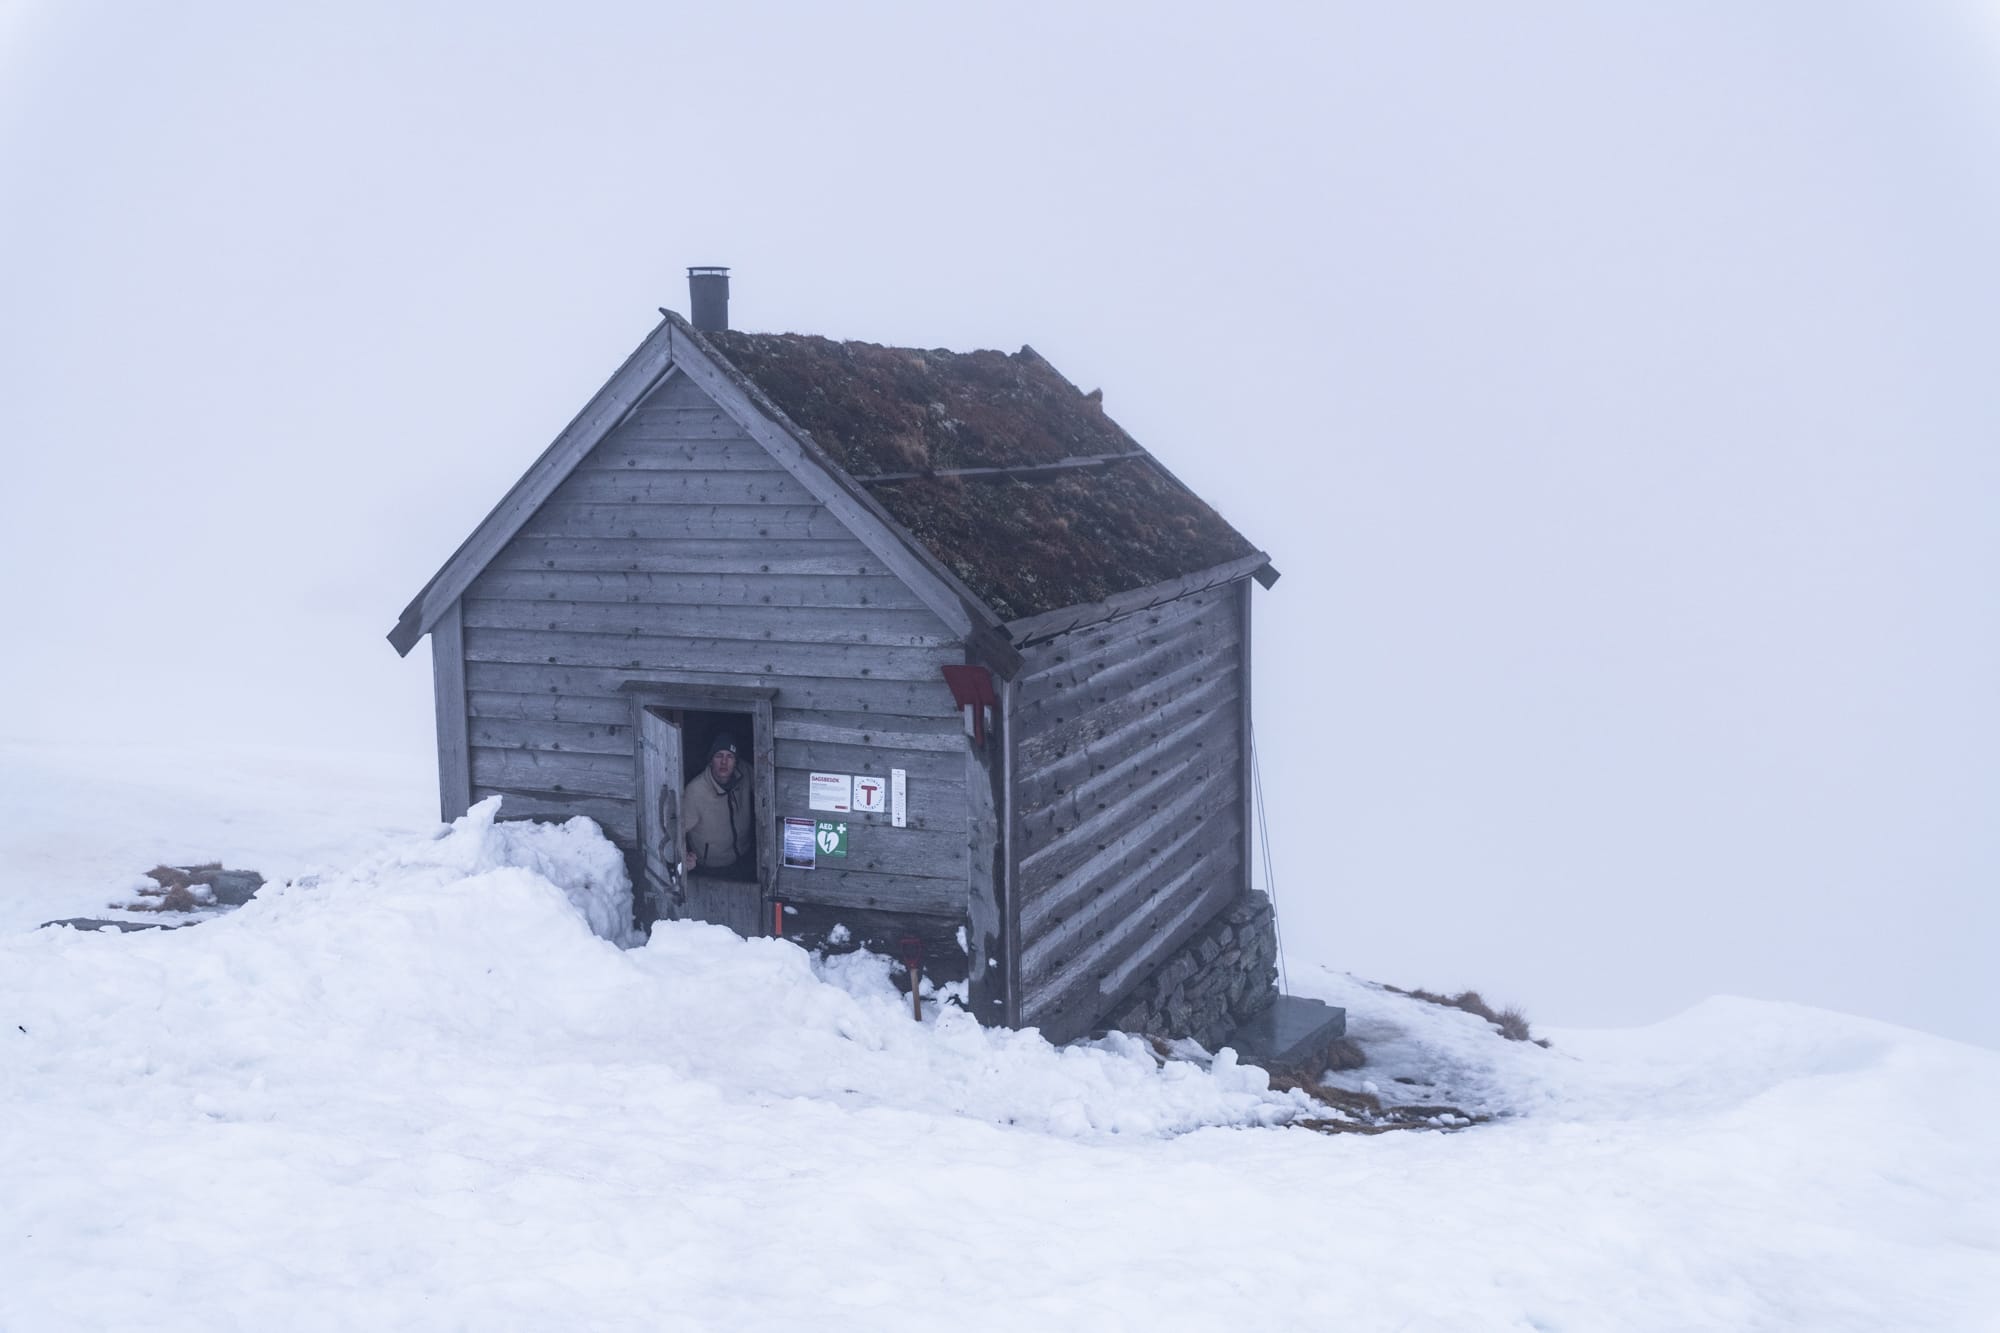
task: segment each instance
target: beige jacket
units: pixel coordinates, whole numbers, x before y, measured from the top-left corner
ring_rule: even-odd
[[[738,768],[735,781],[725,793],[705,768],[685,788],[680,812],[684,842],[696,857],[695,871],[719,871],[735,865],[739,858],[755,856],[755,828],[750,776],[747,765]]]

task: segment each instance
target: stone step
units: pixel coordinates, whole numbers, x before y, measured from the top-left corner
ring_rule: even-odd
[[[1257,1065],[1273,1073],[1315,1077],[1327,1069],[1329,1048],[1345,1034],[1345,1010],[1311,998],[1280,995],[1273,1004],[1240,1026],[1223,1044],[1234,1048],[1241,1063]]]

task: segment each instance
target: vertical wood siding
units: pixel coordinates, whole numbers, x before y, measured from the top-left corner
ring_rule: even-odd
[[[1025,650],[1028,665],[1016,685],[1015,797],[1019,805],[1020,1019],[1060,1042],[1086,1033],[1158,964],[1248,884],[1244,813],[1246,652],[1240,583],[1200,592],[1119,620],[1067,634]]]
[[[894,766],[908,770],[909,827],[892,831],[887,815],[851,817],[850,856],[814,871],[780,870],[777,892],[790,902],[963,917],[970,869],[965,737],[940,668],[963,660],[962,640],[698,388],[676,374],[591,452],[474,581],[461,601],[466,740],[473,798],[502,792],[504,815],[591,816],[628,852],[637,845],[632,706],[619,687],[629,680],[773,688],[776,808],[763,816],[808,815],[807,774],[814,769],[887,776]]]

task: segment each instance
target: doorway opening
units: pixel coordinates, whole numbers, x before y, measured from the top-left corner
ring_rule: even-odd
[[[639,825],[647,918],[679,917],[710,921],[751,937],[768,932],[767,899],[775,879],[775,838],[770,829],[773,787],[769,692],[712,687],[683,689],[635,681],[632,686],[639,743],[640,784]]]
[[[682,848],[694,857],[692,877],[758,883],[756,820],[751,752],[752,718],[746,713],[682,710],[683,748]]]

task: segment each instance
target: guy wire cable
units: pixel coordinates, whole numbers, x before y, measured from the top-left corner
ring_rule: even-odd
[[[1261,758],[1252,722],[1250,729],[1250,745],[1255,813],[1267,895],[1272,905],[1273,926],[1281,993],[1289,993],[1289,987],[1282,933],[1269,840],[1268,822],[1261,778]]]

